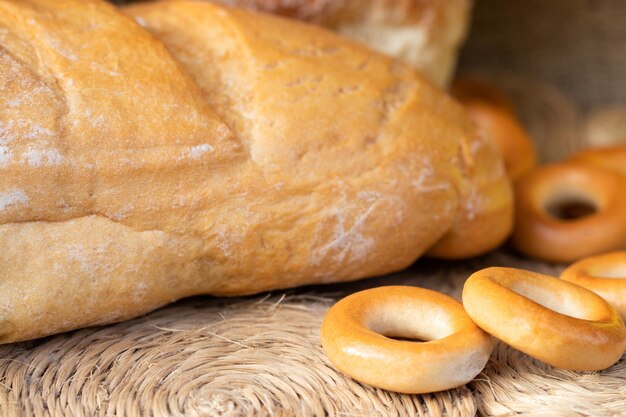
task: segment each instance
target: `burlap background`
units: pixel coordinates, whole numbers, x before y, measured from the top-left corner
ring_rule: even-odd
[[[472,28],[459,62],[459,73],[477,75],[500,86],[512,96],[520,111],[521,117],[537,142],[543,161],[556,161],[577,150],[587,147],[626,141],[626,2],[622,0],[477,0],[474,9]]]
[[[476,0],[472,29],[460,62],[461,71],[485,70],[511,73],[554,86],[572,99],[584,111],[626,102],[626,1],[619,0]]]

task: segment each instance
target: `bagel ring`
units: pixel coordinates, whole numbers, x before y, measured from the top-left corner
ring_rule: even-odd
[[[513,234],[513,243],[524,254],[547,261],[570,262],[592,255],[622,248],[626,242],[626,179],[620,175],[594,166],[577,163],[565,163],[541,167],[519,181],[515,187],[515,226]]]
[[[324,318],[321,331],[322,345],[329,359],[338,370],[358,381],[392,391],[414,394],[434,392],[453,388],[471,381],[485,367],[492,350],[491,338],[473,323],[459,302],[448,296],[430,290],[404,286],[386,286],[355,293],[341,300],[330,309]],[[427,341],[423,343],[394,340],[389,337],[400,337]]]
[[[588,164],[592,164],[620,174],[626,177],[626,145],[619,145],[617,146],[605,147],[586,150],[573,155],[570,159],[571,161]]]
[[[596,293],[609,302],[618,312],[624,321],[626,318],[626,251],[619,251],[586,258],[577,262],[569,267],[561,274],[560,278],[586,288]]]
[[[476,272],[466,281],[463,291],[463,304],[467,312],[477,325],[499,339],[523,352],[553,366],[571,370],[599,370],[608,368],[619,360],[626,348],[626,327],[616,311],[609,303],[591,291],[566,281],[545,275],[511,268],[492,267]]]

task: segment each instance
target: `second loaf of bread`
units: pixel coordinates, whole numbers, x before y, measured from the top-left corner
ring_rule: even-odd
[[[23,340],[85,326],[132,318],[171,301],[195,294],[237,295],[308,284],[345,281],[400,270],[429,250],[442,257],[471,256],[496,246],[510,233],[511,194],[499,157],[475,132],[459,107],[405,66],[319,29],[275,18],[189,1],[145,3],[121,11],[98,0],[0,0],[0,291],[0,342]]]
[[[401,58],[419,70],[431,81],[441,86],[446,85],[453,74],[457,53],[468,29],[472,0],[203,0],[221,4],[240,7],[262,11],[314,23],[333,30],[349,38],[356,40],[384,53]]]

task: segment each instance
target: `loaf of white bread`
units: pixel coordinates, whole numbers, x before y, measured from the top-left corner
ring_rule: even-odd
[[[388,273],[406,267],[426,252],[446,259],[472,256],[494,248],[506,238],[511,228],[511,192],[499,157],[483,138],[479,137],[459,106],[405,65],[313,26],[210,4],[185,0],[144,3],[121,10],[101,0],[0,0],[0,342],[6,343],[134,317],[181,298],[197,294],[231,296],[316,283],[339,282]]]
[[[229,6],[234,6],[278,15],[319,25],[367,45],[379,51],[404,60],[418,70],[429,80],[440,86],[446,86],[452,77],[459,49],[466,35],[470,19],[472,0],[203,0]]]

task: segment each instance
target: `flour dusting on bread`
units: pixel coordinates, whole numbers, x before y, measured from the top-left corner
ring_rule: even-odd
[[[58,150],[53,148],[47,149],[42,150],[29,147],[29,149],[22,155],[29,165],[34,167],[38,167],[44,165],[58,165],[64,162],[64,158]]]
[[[496,209],[476,207],[481,232],[462,236],[445,249],[462,257],[491,248],[510,232],[498,219],[512,207],[506,179],[481,174],[481,164],[475,165],[476,176],[466,175],[457,156],[460,143],[474,133],[460,108],[406,65],[318,27],[191,0],[140,2],[121,10],[101,0],[0,0],[0,106],[0,127],[0,312],[12,307],[1,323],[0,343],[28,339],[60,331],[134,317],[179,298],[200,294],[235,296],[323,282],[340,282],[384,274],[407,267],[449,233],[466,231],[467,223],[458,224],[472,180],[481,179],[479,193],[492,195]],[[502,163],[488,148],[480,154],[490,164]]]
[[[0,192],[0,212],[9,208],[23,207],[23,208],[28,206],[29,202],[29,198],[23,190],[15,188],[9,190],[4,192]]]

